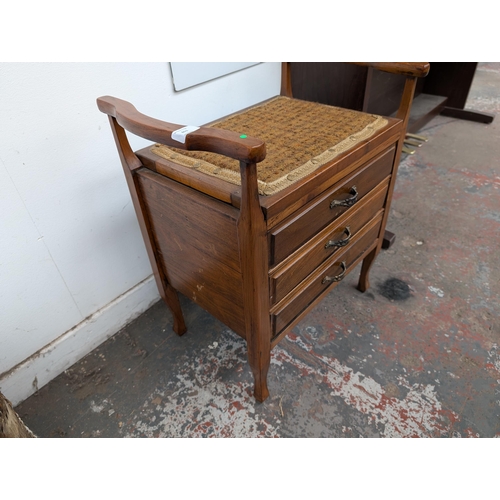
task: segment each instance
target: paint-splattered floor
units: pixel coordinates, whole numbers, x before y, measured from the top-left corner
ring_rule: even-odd
[[[172,332],[170,311],[160,302],[102,346],[16,408],[26,423],[40,437],[477,437],[500,437],[500,152],[500,115],[489,125],[439,116],[419,132],[430,139],[416,154],[402,159],[388,228],[397,234],[395,245],[381,253],[371,272],[372,288],[363,295],[355,289],[358,274],[355,270],[274,349],[269,377],[271,397],[262,405],[252,398],[252,383],[244,341],[191,302],[182,300],[189,332],[181,339]],[[466,107],[500,114],[500,63],[480,64]]]

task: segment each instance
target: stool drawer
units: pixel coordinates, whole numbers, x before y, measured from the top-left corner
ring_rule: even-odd
[[[344,179],[312,201],[297,213],[293,214],[270,233],[270,262],[271,266],[279,263],[308,240],[342,214],[354,206],[369,192],[391,173],[392,166],[395,150],[394,146],[361,167],[350,176]]]
[[[377,240],[383,215],[379,214],[361,230],[351,244],[341,252],[337,252],[333,255],[322,265],[296,288],[296,291],[291,293],[289,298],[282,301],[282,305],[278,304],[272,309],[271,316],[272,328],[274,337],[282,331],[322,293],[327,289],[331,289],[342,280],[345,275],[350,272],[357,261]]]
[[[355,207],[344,214],[328,226],[302,247],[270,272],[270,295],[271,305],[278,302],[297,285],[319,266],[323,262],[337,252],[342,252],[356,237],[358,232],[376,215],[382,210],[385,202],[390,176],[378,186]]]

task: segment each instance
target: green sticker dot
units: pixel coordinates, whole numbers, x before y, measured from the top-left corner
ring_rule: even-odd
[[[240,138],[244,139],[247,138],[247,135],[243,134],[239,136],[241,137]]]

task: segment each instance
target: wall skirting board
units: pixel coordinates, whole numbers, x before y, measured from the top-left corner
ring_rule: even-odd
[[[149,276],[77,325],[5,373],[0,376],[0,390],[15,406],[23,401],[112,336],[160,299],[153,276]]]

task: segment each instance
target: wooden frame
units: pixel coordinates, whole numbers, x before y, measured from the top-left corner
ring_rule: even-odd
[[[375,214],[366,214],[373,219],[359,233],[344,253],[350,257],[349,270],[363,259],[358,289],[365,291],[369,286],[369,271],[381,246],[401,151],[417,77],[425,76],[429,69],[428,63],[355,63],[369,65],[379,70],[406,75],[406,83],[397,117],[389,120],[387,126],[372,138],[366,140],[286,189],[268,197],[259,196],[257,185],[257,164],[266,157],[266,144],[258,138],[249,137],[242,139],[236,133],[205,126],[187,135],[184,144],[174,141],[170,136],[183,125],[160,121],[141,114],[129,103],[110,96],[97,98],[98,108],[108,116],[160,295],[172,312],[174,329],[180,336],[187,330],[177,295],[177,290],[189,297],[224,322],[247,341],[248,359],[254,376],[256,400],[263,401],[268,397],[267,374],[270,363],[270,351],[303,316],[338,283],[334,282],[316,292],[319,274],[336,266],[331,256],[279,302],[271,306],[270,279],[277,270],[271,258],[271,231],[281,227],[294,217],[316,208],[315,202],[326,194],[340,192],[345,179],[358,175],[370,186],[377,180],[377,169],[386,164],[390,175],[386,180],[383,208]],[[127,140],[125,130],[147,139],[183,150],[197,150],[215,152],[240,161],[241,187],[230,184],[154,156],[147,148],[134,153]],[[282,63],[282,95],[292,96],[289,63]],[[312,239],[293,252],[289,259],[294,259],[311,250],[316,239]],[[292,318],[283,328],[275,329],[284,316]],[[211,225],[210,231],[205,227],[208,218]]]

